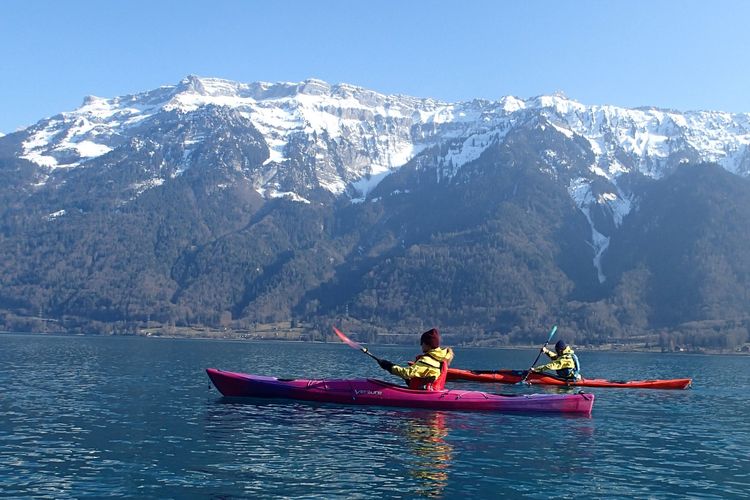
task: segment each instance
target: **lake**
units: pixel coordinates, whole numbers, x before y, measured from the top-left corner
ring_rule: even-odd
[[[148,498],[400,498],[409,497],[464,498],[614,498],[748,498],[750,490],[750,422],[747,399],[750,388],[750,357],[578,351],[584,376],[617,379],[694,377],[694,388],[684,391],[616,389],[588,389],[597,397],[591,417],[474,413],[328,405],[283,401],[227,400],[212,387],[204,371],[207,367],[290,378],[375,377],[397,382],[371,359],[343,344],[221,341],[118,337],[57,337],[5,334],[0,335],[0,495],[4,498],[86,498],[112,496]],[[474,369],[527,368],[539,351],[457,348],[454,366]],[[418,354],[415,347],[369,346],[377,355],[402,363]],[[463,383],[459,387],[506,393],[558,391],[563,389]]]

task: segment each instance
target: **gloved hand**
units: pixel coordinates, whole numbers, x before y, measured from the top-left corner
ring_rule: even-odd
[[[394,365],[395,364],[385,359],[381,359],[377,361],[381,368],[389,372],[391,371],[391,369]]]

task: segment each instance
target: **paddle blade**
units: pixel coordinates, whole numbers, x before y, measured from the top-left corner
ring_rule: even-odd
[[[547,343],[545,343],[545,345],[551,341],[551,340],[555,333],[557,329],[557,325],[554,325],[551,331],[547,340]]]
[[[518,382],[514,385],[522,385],[529,386],[532,384],[527,379],[530,374],[530,370],[525,370],[527,371],[523,371],[524,377]]]
[[[336,335],[345,343],[351,347],[355,349],[366,351],[361,345],[355,342],[350,339],[338,329],[334,325],[333,329]]]

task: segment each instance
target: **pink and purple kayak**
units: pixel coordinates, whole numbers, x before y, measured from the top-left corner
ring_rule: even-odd
[[[207,368],[208,376],[222,395],[231,397],[276,398],[354,405],[390,406],[444,410],[538,413],[568,413],[590,415],[594,401],[594,394],[518,394],[504,395],[474,391],[454,390],[428,391],[411,389],[375,379],[323,379],[319,380],[297,379],[285,379],[232,372]]]

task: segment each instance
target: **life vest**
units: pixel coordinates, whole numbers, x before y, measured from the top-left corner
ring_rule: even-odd
[[[423,354],[415,357],[415,363],[423,363],[434,367],[433,362],[439,363],[440,375],[435,379],[429,378],[413,377],[409,379],[408,386],[411,389],[435,391],[441,390],[444,388],[447,376],[450,359],[446,359],[441,361],[436,359],[428,354]],[[428,358],[431,362],[427,362]]]
[[[557,375],[562,378],[570,380],[581,380],[579,361],[576,354],[572,351],[564,353],[561,357],[569,357],[573,360],[574,364],[574,368],[564,368],[556,371]]]

